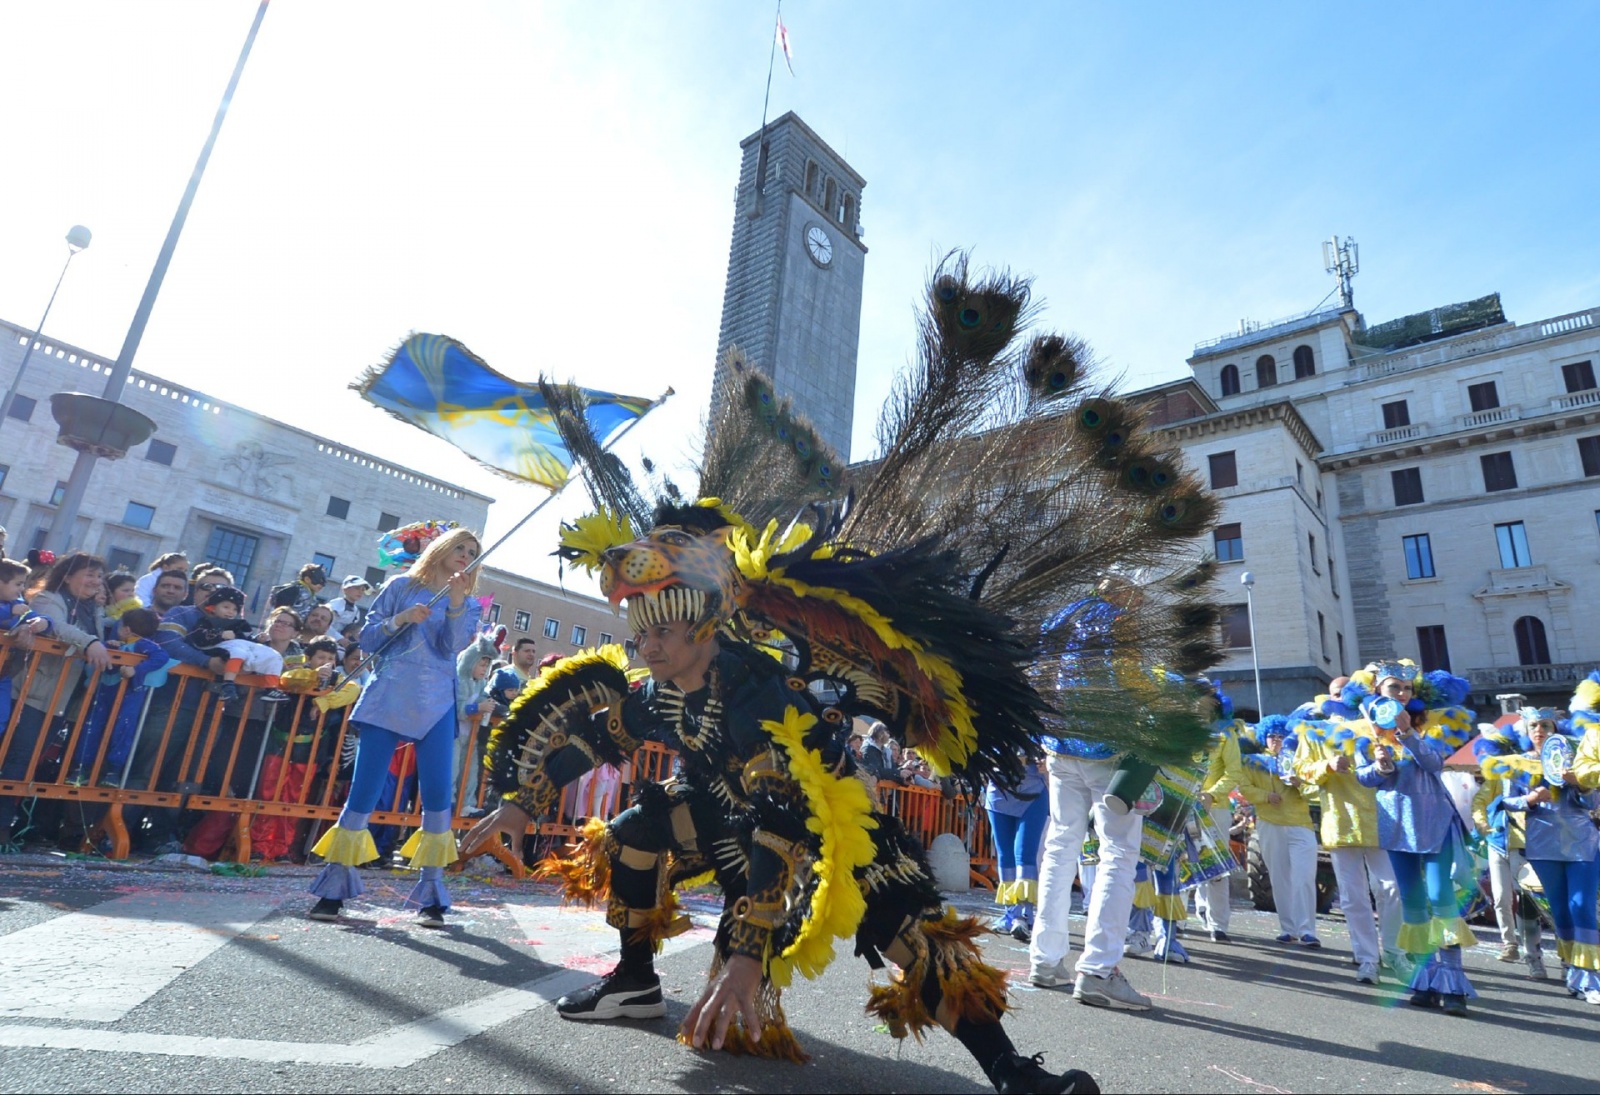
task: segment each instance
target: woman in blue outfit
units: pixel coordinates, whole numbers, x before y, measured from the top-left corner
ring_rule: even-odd
[[[473,532],[459,528],[435,536],[406,573],[387,580],[370,609],[359,639],[363,649],[382,650],[377,669],[349,716],[359,740],[350,790],[339,819],[313,849],[327,861],[309,889],[319,900],[309,914],[312,919],[337,920],[343,902],[364,892],[357,866],[379,857],[368,825],[395,750],[407,741],[415,744],[422,806],[422,826],[401,850],[422,875],[405,903],[419,905],[421,925],[441,928],[451,901],[443,882],[443,869],[458,857],[452,829],[454,776],[453,759],[456,734],[456,657],[473,639],[478,618],[467,602],[476,582],[476,570],[466,570],[481,550]],[[430,608],[427,602],[446,590],[449,596]]]
[[[1519,774],[1498,804],[1507,812],[1525,812],[1526,858],[1538,877],[1556,928],[1558,952],[1566,969],[1565,985],[1570,994],[1600,1006],[1600,935],[1596,926],[1596,896],[1600,883],[1600,835],[1589,815],[1600,796],[1582,787],[1579,764],[1572,765],[1560,782],[1551,783],[1546,775]],[[1546,742],[1557,734],[1556,712],[1549,708],[1523,712],[1533,749],[1528,758],[1537,762]]]
[[[1014,790],[1008,791],[990,782],[985,789],[985,802],[996,852],[999,881],[994,901],[1002,910],[1002,917],[991,926],[996,933],[1010,935],[1022,942],[1030,942],[1038,888],[1039,848],[1049,822],[1049,804],[1045,779],[1036,765],[1027,768],[1023,779]]]
[[[1402,663],[1380,665],[1373,670],[1375,695],[1363,702],[1363,710],[1379,731],[1371,736],[1370,758],[1362,758],[1355,771],[1360,784],[1377,789],[1379,845],[1388,852],[1400,892],[1403,920],[1396,945],[1412,959],[1416,969],[1409,986],[1414,1006],[1443,1008],[1447,1015],[1466,1016],[1468,998],[1476,996],[1462,966],[1461,946],[1475,939],[1462,917],[1453,882],[1455,864],[1471,868],[1464,843],[1465,829],[1440,775],[1452,746],[1436,737],[1419,732],[1426,713],[1406,710],[1414,696],[1416,667]],[[1379,715],[1383,699],[1394,700],[1386,715]]]

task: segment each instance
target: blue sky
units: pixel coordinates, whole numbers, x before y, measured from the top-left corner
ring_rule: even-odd
[[[1592,56],[1600,14],[1595,4],[917,4],[787,0],[797,77],[775,73],[771,114],[794,109],[868,179],[862,210],[867,256],[854,457],[871,454],[871,415],[912,348],[913,306],[932,257],[953,246],[1035,276],[1046,325],[1078,332],[1133,387],[1179,378],[1196,341],[1316,305],[1331,289],[1318,244],[1336,231],[1362,245],[1355,301],[1372,322],[1499,289],[1511,319],[1524,322],[1600,304],[1597,118]],[[759,126],[773,14],[768,3],[372,4],[276,0],[266,20],[136,365],[502,498],[490,528],[509,526],[537,493],[487,477],[452,450],[359,403],[342,386],[412,328],[447,332],[513,376],[547,373],[614,390],[681,393],[636,435],[658,460],[683,461],[710,387],[741,139]],[[250,0],[129,4],[64,2],[0,7],[8,168],[0,177],[0,317],[32,325],[59,269],[70,224],[93,228],[95,244],[75,262],[46,333],[114,357],[255,8]]]

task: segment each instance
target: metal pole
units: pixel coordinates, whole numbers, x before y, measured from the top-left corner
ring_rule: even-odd
[[[1249,620],[1254,678],[1258,720],[1265,716],[1262,698],[1258,648],[1256,638],[1256,630],[1254,625],[1253,602],[1253,587],[1246,584],[1247,606],[1247,615]]]
[[[219,106],[211,129],[173,219],[118,357],[109,374],[102,396],[117,403],[130,375],[133,361],[201,180],[270,1],[261,0],[255,17]],[[73,527],[97,457],[90,452],[79,452],[61,502],[46,537],[45,546],[57,551],[65,551],[70,543]]]
[[[45,310],[28,344],[16,374],[0,403],[0,430],[3,428],[36,344],[40,341],[43,329],[70,264],[81,248],[73,248],[69,243],[69,254],[47,303]]]

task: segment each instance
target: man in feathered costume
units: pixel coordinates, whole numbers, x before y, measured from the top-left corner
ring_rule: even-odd
[[[1138,433],[1138,411],[1104,394],[1085,395],[1084,347],[1070,339],[1040,335],[1017,354],[1007,352],[1028,308],[1027,284],[1002,275],[971,283],[959,257],[940,267],[930,288],[918,369],[895,388],[880,425],[881,459],[846,475],[758,373],[730,362],[743,387],[714,417],[695,504],[667,483],[652,510],[618,460],[585,433],[582,407],[562,405],[570,390],[542,387],[600,512],[564,529],[561,555],[598,573],[606,596],[625,607],[652,680],[630,689],[621,647],[579,653],[528,686],[491,742],[488,769],[504,804],[467,837],[466,854],[552,810],[564,783],[653,739],[677,750],[682,770],[665,785],[641,784],[633,807],[609,824],[590,821],[576,855],[546,864],[574,899],[608,902],[608,921],[621,932],[622,960],[609,977],[557,1005],[565,1018],[648,1018],[665,1012],[651,960],[658,941],[688,925],[675,911],[674,888],[713,877],[725,894],[710,983],[679,1032],[688,1044],[802,1060],[778,1000],[793,974],[818,975],[842,938],[875,967],[892,960],[901,970],[868,1004],[897,1037],[939,1026],[956,1035],[1000,1091],[1094,1091],[1086,1074],[1052,1075],[1014,1049],[1001,1026],[1006,978],[982,961],[974,942],[980,926],[945,909],[917,841],[873,806],[844,746],[853,717],[876,718],[937,772],[1012,787],[1038,752],[1042,716],[1097,724],[1117,752],[1190,757],[1209,733],[1192,690],[1150,684],[1148,671],[1096,673],[1066,689],[1049,670],[1072,640],[1070,627],[1052,626],[1061,605],[1084,597],[1114,563],[1168,574],[1194,566],[1193,539],[1209,528],[1217,507],[1173,453],[1158,452]],[[1118,621],[1120,659],[1133,667],[1159,661],[1191,673],[1212,659],[1217,613],[1193,575],[1169,589],[1163,583]]]

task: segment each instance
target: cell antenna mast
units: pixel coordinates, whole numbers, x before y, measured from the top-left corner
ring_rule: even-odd
[[[1352,237],[1346,237],[1342,244],[1336,234],[1330,240],[1323,242],[1322,247],[1326,272],[1337,277],[1341,303],[1344,308],[1353,308],[1353,291],[1351,283],[1354,276],[1359,273],[1359,247]]]

